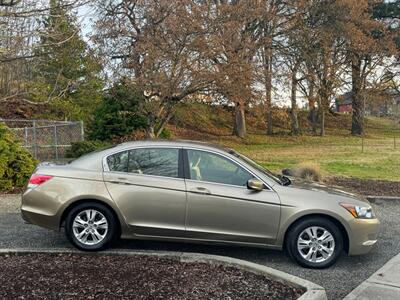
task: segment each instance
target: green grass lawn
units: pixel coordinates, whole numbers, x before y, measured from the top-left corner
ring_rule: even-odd
[[[392,121],[374,118],[376,119],[369,119],[366,137],[364,141],[364,148],[362,152],[362,138],[350,136],[347,130],[331,129],[325,137],[304,135],[299,137],[283,136],[250,135],[243,141],[227,137],[216,139],[212,141],[235,149],[248,156],[275,172],[280,172],[283,168],[292,167],[302,163],[311,163],[319,165],[323,176],[349,176],[353,177],[400,181],[400,138],[398,130]],[[394,138],[397,134],[397,148],[394,147]]]
[[[247,114],[248,131],[251,133],[243,140],[232,136],[232,113],[225,110],[220,107],[212,107],[208,105],[194,104],[188,107],[183,106],[177,111],[178,128],[192,129],[184,136],[181,131],[174,137],[179,138],[209,141],[230,147],[250,157],[275,172],[279,172],[284,168],[292,167],[304,163],[311,163],[319,165],[323,176],[343,176],[400,181],[400,125],[392,120],[384,118],[370,117],[366,119],[366,134],[364,140],[364,148],[362,152],[362,138],[351,136],[349,132],[351,125],[351,115],[337,114],[327,114],[326,125],[326,136],[322,137],[310,135],[307,118],[307,111],[299,111],[300,127],[307,133],[298,137],[289,135],[290,129],[290,122],[284,117],[285,111],[276,112],[276,116],[282,116],[274,120],[275,131],[280,133],[271,137],[264,135],[265,123],[261,124],[263,119],[263,115]],[[394,139],[395,135],[397,139],[397,148],[394,147]]]

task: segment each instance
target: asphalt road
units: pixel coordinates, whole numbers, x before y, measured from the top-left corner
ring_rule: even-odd
[[[379,200],[372,205],[381,223],[381,231],[378,243],[371,253],[365,256],[349,257],[344,254],[336,265],[328,269],[322,270],[312,270],[299,267],[288,258],[283,252],[261,249],[237,247],[199,245],[175,243],[140,241],[121,241],[114,248],[119,249],[183,251],[229,256],[265,265],[311,281],[325,287],[329,299],[341,299],[382,266],[391,258],[400,252],[400,201],[386,200]],[[15,204],[5,204],[4,198],[0,197],[0,248],[71,248],[63,234],[58,232],[51,232],[33,225],[24,224],[17,212],[19,199],[15,197]]]

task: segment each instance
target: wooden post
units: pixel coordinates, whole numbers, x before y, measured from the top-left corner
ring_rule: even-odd
[[[361,137],[362,139],[362,153],[364,153],[364,137],[363,133]]]
[[[58,151],[58,144],[57,129],[57,124],[54,124],[54,138],[55,154],[55,158],[57,162],[59,158]]]
[[[81,141],[84,141],[85,137],[84,139],[84,124],[82,120],[80,121],[80,125],[81,129],[80,127],[81,131]]]
[[[24,130],[25,136],[25,146],[28,147],[28,130],[26,126],[25,126]]]
[[[36,121],[33,121],[33,148],[34,156],[37,160],[38,158],[38,151],[37,138],[36,125]]]

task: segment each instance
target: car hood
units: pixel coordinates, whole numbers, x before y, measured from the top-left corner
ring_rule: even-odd
[[[362,195],[348,191],[342,187],[336,186],[329,186],[325,184],[318,182],[312,182],[303,180],[296,178],[290,178],[292,187],[300,189],[320,192],[324,192],[329,194],[341,196],[363,201],[368,203],[368,200],[363,197]]]

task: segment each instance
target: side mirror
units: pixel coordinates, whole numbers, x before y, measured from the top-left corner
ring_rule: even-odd
[[[256,191],[262,191],[264,188],[264,183],[258,179],[254,178],[247,180],[247,188]]]

